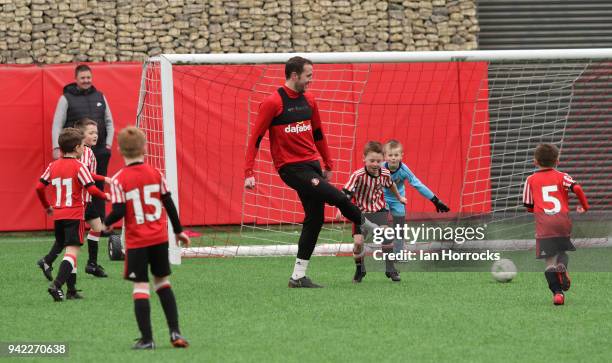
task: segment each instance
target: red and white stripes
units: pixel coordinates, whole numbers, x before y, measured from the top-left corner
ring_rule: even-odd
[[[379,211],[385,207],[384,191],[383,187],[391,187],[393,183],[391,176],[390,171],[386,169],[381,169],[379,176],[374,176],[368,173],[364,167],[354,172],[349,179],[343,188],[351,193],[356,204],[362,212],[375,212]]]
[[[148,288],[146,288],[134,287],[133,292],[133,298],[134,300],[141,299],[149,299],[150,297],[150,293]]]
[[[76,256],[72,254],[66,253],[64,256],[63,260],[67,261],[71,264],[72,268],[72,273],[76,273],[77,271],[77,260]]]
[[[97,160],[91,148],[86,146],[85,146],[82,154],[80,160],[86,167],[91,173],[95,174],[97,167]],[[85,197],[85,202],[92,202],[92,196],[86,191],[84,191]]]

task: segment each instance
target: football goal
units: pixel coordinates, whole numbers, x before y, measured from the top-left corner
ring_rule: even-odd
[[[429,201],[407,186],[407,224],[458,225],[480,223],[488,228],[483,242],[514,248],[530,248],[533,244],[533,223],[521,204],[522,182],[534,171],[533,150],[539,143],[554,143],[561,149],[561,168],[582,184],[593,209],[574,223],[578,243],[607,244],[610,235],[612,175],[611,140],[612,49],[575,50],[392,52],[277,54],[167,54],[148,59],[143,66],[137,123],[146,133],[148,141],[146,161],[164,171],[182,220],[193,236],[194,246],[180,251],[171,240],[173,261],[178,263],[182,257],[295,255],[304,212],[296,192],[283,183],[273,166],[267,137],[261,142],[254,169],[257,186],[253,191],[243,188],[246,145],[262,101],[284,84],[284,62],[298,54],[314,62],[314,79],[308,91],[316,97],[334,165],[332,183],[341,188],[353,171],[362,166],[362,147],[367,141],[396,139],[403,144],[403,161],[423,183],[451,207],[450,214],[438,215]],[[351,252],[351,230],[346,221],[336,221],[334,208],[326,205],[324,225],[315,254],[346,254]]]

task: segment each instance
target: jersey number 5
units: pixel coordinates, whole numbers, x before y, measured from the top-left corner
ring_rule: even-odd
[[[554,185],[550,186],[544,186],[542,187],[542,191],[543,201],[553,203],[553,209],[548,209],[544,208],[545,213],[549,215],[553,215],[559,213],[561,209],[561,204],[559,200],[555,197],[549,194],[550,192],[554,192],[558,191],[557,185]]]
[[[152,196],[151,194],[160,191],[160,184],[153,184],[143,186],[144,198],[144,203],[154,208],[154,213],[144,213],[140,195],[139,189],[133,189],[125,194],[127,200],[132,200],[134,212],[137,224],[142,224],[146,221],[155,221],[160,219],[162,210],[162,206],[160,200],[157,198]]]

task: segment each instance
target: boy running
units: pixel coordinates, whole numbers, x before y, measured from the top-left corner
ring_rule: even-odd
[[[534,158],[534,164],[540,169],[526,179],[523,190],[523,202],[529,213],[534,213],[536,225],[536,258],[545,260],[546,264],[545,275],[549,288],[552,292],[554,305],[564,305],[564,291],[568,291],[570,287],[570,279],[567,271],[569,259],[566,251],[575,251],[575,247],[570,240],[571,230],[571,220],[569,214],[569,195],[568,191],[572,191],[578,198],[581,205],[577,207],[577,213],[585,213],[589,208],[588,201],[580,185],[575,182],[571,176],[555,169],[558,163],[559,151],[557,147],[551,144],[541,144],[535,149]]]
[[[99,240],[102,229],[102,223],[98,213],[92,202],[92,198],[90,194],[85,192],[85,220],[91,229],[87,236],[89,258],[86,267],[85,272],[97,277],[108,277],[103,267],[97,263],[98,249]],[[91,148],[97,141],[98,136],[97,123],[90,119],[85,118],[76,122],[75,127],[83,132],[85,145],[80,160],[87,168],[95,181],[104,181],[110,184],[110,178],[102,176],[96,174],[97,164],[96,158]],[[38,265],[47,279],[52,280],[52,265],[63,248],[61,247],[56,240],[48,254],[37,262]]]
[[[95,187],[93,177],[87,168],[79,161],[84,149],[84,135],[80,130],[73,128],[66,128],[60,133],[58,142],[63,155],[60,159],[51,162],[42,176],[36,188],[38,198],[48,214],[54,218],[55,238],[61,249],[66,249],[57,277],[49,286],[48,292],[56,302],[65,300],[62,285],[66,282],[68,288],[66,298],[71,299],[79,299],[83,297],[76,290],[77,257],[83,239],[84,227],[84,214],[83,191],[85,190],[94,197],[102,199],[110,199],[109,195],[105,194]],[[50,185],[54,191],[51,205],[46,199],[45,188]]]

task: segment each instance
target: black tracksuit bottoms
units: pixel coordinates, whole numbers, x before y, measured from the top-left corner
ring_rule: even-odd
[[[344,216],[352,222],[359,226],[361,225],[361,212],[358,207],[354,205],[346,195],[328,182],[323,176],[321,167],[318,161],[305,162],[285,165],[279,169],[279,174],[281,178],[286,184],[297,192],[303,206],[305,216],[302,231],[299,240],[297,258],[309,260],[313,252],[324,221],[324,205],[327,203],[338,208]]]

